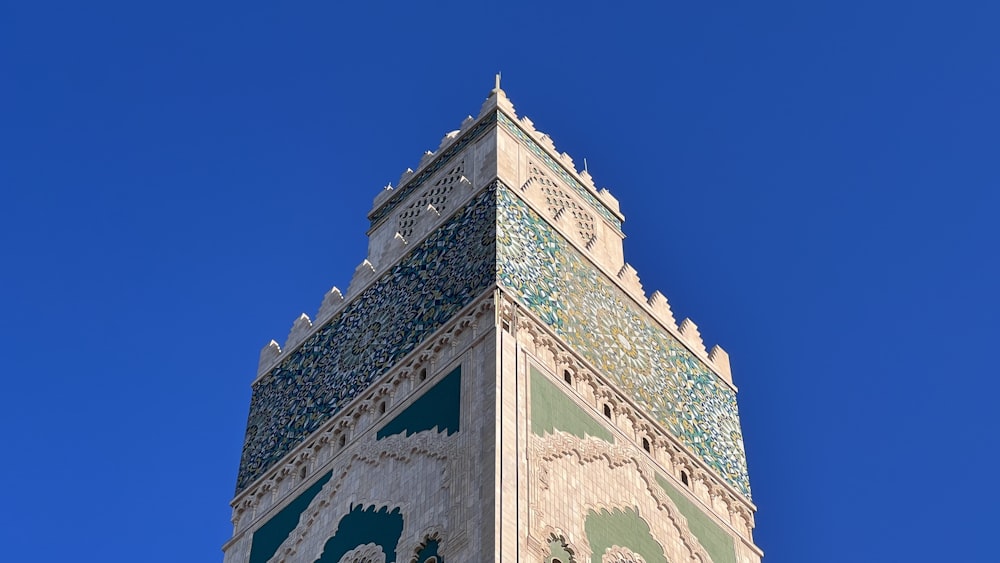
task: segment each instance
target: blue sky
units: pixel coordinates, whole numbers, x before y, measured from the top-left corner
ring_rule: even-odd
[[[358,3],[41,2],[0,2],[0,234],[4,256],[0,288],[0,350],[3,356],[0,420],[6,429],[0,538],[11,561],[221,561],[220,546],[230,535],[229,510],[259,348],[272,338],[281,341],[300,312],[314,315],[326,289],[346,286],[366,250],[366,215],[377,192],[481,106],[498,70],[516,108],[619,198],[626,218],[626,254],[648,291],[661,290],[678,316],[692,316],[708,344],[721,343],[732,355],[758,517],[756,537],[768,563],[883,561],[995,560],[996,363],[998,263],[1000,43],[995,32],[1000,10],[991,2],[545,3],[508,2]]]

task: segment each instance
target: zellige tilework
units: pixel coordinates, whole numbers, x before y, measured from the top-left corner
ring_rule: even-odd
[[[362,392],[377,378],[495,282],[495,216],[494,191],[491,187],[480,194],[435,231],[421,244],[329,321],[267,375],[254,384],[246,435],[237,483],[237,494]]]
[[[654,320],[609,280],[511,191],[501,186],[497,191],[497,275],[501,286],[513,291],[521,301],[597,368],[610,377],[642,407],[699,456],[723,478],[749,498],[750,492],[735,393],[677,340],[656,324]]]

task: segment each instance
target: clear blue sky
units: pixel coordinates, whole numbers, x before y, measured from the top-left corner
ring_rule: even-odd
[[[5,561],[220,562],[258,350],[271,338],[283,341],[295,316],[314,313],[331,285],[346,287],[366,248],[366,214],[376,193],[481,106],[499,69],[514,105],[619,198],[626,220],[626,254],[648,290],[662,290],[678,315],[694,318],[709,345],[720,342],[732,355],[758,515],[756,537],[769,562],[996,561],[997,327],[1000,92],[1000,10],[994,2],[673,2],[644,6],[621,2],[399,2],[38,2],[0,2],[0,237],[4,248],[0,283],[0,422],[6,428],[0,537]]]

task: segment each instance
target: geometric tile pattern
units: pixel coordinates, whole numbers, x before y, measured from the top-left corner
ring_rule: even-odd
[[[501,185],[497,189],[497,273],[499,284],[512,292],[576,351],[608,377],[723,478],[750,499],[750,490],[735,393],[681,343],[667,332],[510,190]]]
[[[502,112],[497,112],[497,121],[517,138],[539,159],[551,170],[606,219],[620,232],[622,225],[621,221],[586,188],[582,186],[559,164],[514,122]]]
[[[377,378],[416,347],[421,341],[443,325],[465,306],[495,283],[495,191],[491,188],[481,193],[431,234],[418,246],[337,314],[271,371],[253,385],[250,410],[236,490],[240,492],[368,387]]]

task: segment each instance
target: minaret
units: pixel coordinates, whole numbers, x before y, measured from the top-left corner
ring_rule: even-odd
[[[525,117],[519,117],[500,85],[500,76],[476,118],[469,116],[397,181],[377,194],[370,214],[369,246],[345,292],[332,288],[313,319],[300,315],[283,346],[272,340],[263,350],[253,392],[233,508],[234,535],[224,547],[226,563],[303,562],[670,562],[757,563],[762,557],[751,536],[754,512],[728,355],[719,345],[707,350],[693,321],[676,322],[666,299],[658,290],[647,295],[634,268],[624,261],[620,204]]]

